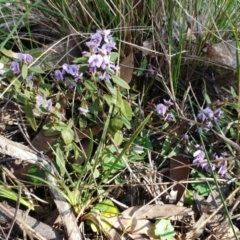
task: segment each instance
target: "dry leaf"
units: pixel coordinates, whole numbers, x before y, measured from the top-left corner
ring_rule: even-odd
[[[189,168],[187,165],[189,164],[189,160],[188,159],[181,156],[177,156],[172,159],[171,158],[170,167],[170,175],[171,179],[175,182],[179,182],[185,180],[187,180],[189,175]],[[175,200],[175,202],[178,202],[181,198],[187,186],[186,182],[185,184],[179,184],[175,185],[173,189],[174,191],[178,191],[177,197]],[[170,200],[169,198],[170,203],[175,203],[170,201],[171,199]],[[185,167],[182,166],[186,165],[185,166]]]
[[[231,41],[214,44],[207,47],[207,56],[210,60],[228,65],[234,68],[236,68],[236,42],[232,40]],[[240,49],[238,52],[240,58]]]
[[[129,54],[120,64],[120,76],[125,82],[130,83],[130,82],[132,78],[134,67],[134,56],[132,48]]]
[[[131,207],[120,214],[120,215],[106,219],[113,227],[119,230],[135,236],[135,237],[142,234],[145,234],[152,239],[155,239],[154,228],[155,228],[154,224],[149,221],[149,219],[165,218],[169,218],[175,216],[181,216],[192,215],[193,213],[191,209],[185,207],[173,205],[169,204],[170,205],[151,205]]]
[[[144,56],[152,53],[153,52],[147,50],[152,50],[153,48],[153,37],[152,37],[148,39],[143,42],[143,47],[146,49],[142,49],[143,55]]]

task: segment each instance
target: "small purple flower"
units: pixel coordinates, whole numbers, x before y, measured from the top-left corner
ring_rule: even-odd
[[[86,108],[79,107],[78,110],[84,115],[85,115],[90,111]]]
[[[36,104],[38,107],[42,106],[42,105],[44,101],[43,97],[39,95],[37,95],[36,100]],[[47,99],[45,106],[44,107],[49,111],[51,109],[52,105],[52,101],[50,98],[48,101]]]
[[[98,55],[94,54],[91,56],[90,57],[88,61],[89,65],[89,67],[96,67],[100,68],[101,65],[103,61],[103,57],[101,55],[97,54]]]
[[[71,79],[66,79],[65,83],[66,83],[67,86],[71,89],[75,88],[77,86],[76,82]]]
[[[211,119],[214,117],[214,114],[212,110],[208,107],[203,110],[203,111],[208,118]]]
[[[172,121],[173,119],[172,114],[171,113],[167,113],[166,117],[163,119],[166,121]]]
[[[164,116],[167,110],[167,107],[163,104],[159,103],[161,104],[159,104],[156,106],[156,110],[158,113],[159,114]]]
[[[219,108],[213,111],[215,119],[220,119],[223,113],[223,111]]]
[[[109,79],[111,79],[111,76],[108,72],[104,71],[103,74],[100,74],[99,77],[100,80]]]
[[[29,54],[24,54],[20,53],[18,54],[18,58],[21,62],[22,60],[25,64],[29,64],[33,61],[33,57]]]
[[[171,100],[167,100],[163,99],[164,103],[167,107],[169,107],[173,105],[174,105]]]
[[[218,171],[218,174],[224,176],[226,175],[228,169],[227,168],[225,164],[225,161],[222,161],[220,165],[220,167]]]
[[[28,80],[28,84],[32,86],[33,84],[33,80],[32,79],[34,75],[34,73],[29,74],[26,78]]]
[[[118,49],[116,47],[116,43],[114,42],[110,43],[107,43],[103,44],[101,49],[104,51],[107,51],[105,52],[109,53],[114,49]]]
[[[193,154],[193,156],[195,159],[204,160],[205,156],[205,154],[203,150],[200,149],[196,150]]]
[[[62,81],[64,79],[63,76],[62,72],[59,70],[55,70],[54,75],[55,80],[58,81]]]
[[[98,47],[100,44],[102,40],[102,35],[98,32],[96,33],[91,35],[90,40],[89,42],[86,42],[86,45],[89,47]]]
[[[210,163],[210,166],[207,162],[206,164],[203,164],[202,168],[206,170],[207,172],[211,173],[211,168],[213,172],[216,168],[215,164]]]
[[[208,131],[209,131],[209,128],[210,130],[213,126],[212,122],[211,121],[207,121],[205,122],[206,126],[203,130]]]
[[[203,112],[199,112],[197,116],[197,119],[198,117],[199,121],[204,122],[206,119],[206,117],[204,113]]]
[[[63,64],[62,68],[64,69],[62,70],[69,74],[75,77],[77,77],[79,74],[79,67],[77,65],[73,64],[74,65],[66,64],[67,63]]]
[[[45,106],[45,108],[49,111],[51,109],[52,105],[52,99],[48,99],[50,100],[47,100],[47,102]]]
[[[0,75],[2,75],[6,72],[5,71],[4,68],[3,70],[4,66],[1,62],[0,65]]]
[[[97,33],[101,34],[104,38],[104,41],[107,43],[112,41],[112,35],[110,34],[111,32],[111,30],[97,30]]]
[[[214,115],[214,112],[208,107],[204,109],[203,110],[203,111],[198,113],[197,118],[202,122],[203,122],[207,119],[211,119],[209,120],[213,119]]]
[[[39,108],[42,104],[43,102],[43,97],[39,95],[37,95],[36,100],[36,104]]]
[[[109,55],[108,57],[107,55],[102,57],[102,61],[101,68],[104,69],[109,65],[110,61]]]
[[[14,61],[12,62],[11,63],[11,69],[15,74],[19,74],[20,72],[20,70],[19,63]]]
[[[182,139],[183,137],[184,142],[188,143],[189,141],[189,135],[187,134],[183,134]]]
[[[155,75],[154,74],[154,70],[150,64],[148,67],[147,74],[146,72],[147,77]]]
[[[115,65],[111,63],[109,64],[109,68],[115,72],[116,73],[120,71],[120,69],[119,65]]]
[[[204,166],[205,163],[203,162],[207,160],[203,159],[197,158],[193,160],[193,164],[196,164],[197,166],[202,165],[200,166]]]

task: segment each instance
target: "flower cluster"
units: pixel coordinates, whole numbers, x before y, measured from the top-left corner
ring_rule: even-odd
[[[33,62],[33,58],[30,54],[26,54],[20,53],[18,55],[18,59],[21,63],[28,64],[32,63]],[[11,63],[11,70],[12,70],[14,74],[19,74],[20,72],[20,66],[18,61],[14,61],[12,62]]]
[[[111,77],[111,73],[113,74],[119,71],[119,66],[115,65],[110,59],[110,53],[115,49],[116,51],[116,44],[113,39],[110,30],[101,30],[103,31],[98,30],[96,33],[91,35],[90,37],[90,41],[86,42],[86,44],[89,48],[91,54],[88,60],[88,65],[90,74],[91,73],[96,74],[97,70],[99,70],[99,74],[98,76],[100,80],[106,79],[110,79]]]
[[[167,110],[170,109],[168,108],[174,104],[170,101],[172,100],[167,100],[163,99],[164,103],[165,104],[159,103],[161,104],[156,105],[156,110],[158,114],[164,117],[164,120],[169,121],[173,120],[172,114],[171,113],[167,113]],[[165,115],[166,113],[166,117]]]
[[[84,74],[79,72],[79,66],[78,66],[74,64],[70,64],[64,63],[62,67],[62,71],[59,70],[55,70],[54,75],[54,77],[57,82],[64,81],[69,88],[71,89],[76,87],[77,83],[78,80],[82,78],[83,75]]]
[[[201,128],[197,129],[201,132],[203,130],[207,131],[211,128],[213,127],[212,121],[215,120],[215,121],[221,118],[221,117],[223,113],[221,109],[219,108],[215,110],[213,110],[208,107],[206,107],[206,108],[199,112],[197,116],[198,120],[206,125],[207,126],[203,129]]]
[[[200,166],[206,171],[209,172],[216,170],[216,165],[212,163],[211,162],[209,166],[209,164],[207,161],[206,157],[205,159],[205,154],[202,147],[199,145],[195,145],[196,150],[193,154],[194,160],[193,159],[193,164],[197,164],[195,165]],[[226,176],[227,171],[226,162],[221,160],[218,172],[218,174],[222,176]],[[215,160],[222,159],[222,157],[220,157],[216,154],[213,154],[213,158],[214,156]]]

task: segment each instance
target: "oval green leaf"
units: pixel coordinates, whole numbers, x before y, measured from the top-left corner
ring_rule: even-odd
[[[130,87],[124,80],[119,77],[115,75],[112,75],[112,79],[114,83],[121,87],[126,89],[130,89]]]
[[[28,68],[26,64],[23,64],[22,69],[22,75],[23,79],[27,79],[26,78],[28,74]]]

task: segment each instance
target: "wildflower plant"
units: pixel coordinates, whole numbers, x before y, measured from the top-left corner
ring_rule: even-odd
[[[107,182],[118,171],[126,167],[127,162],[144,159],[141,155],[136,157],[135,151],[128,154],[128,150],[149,120],[149,117],[141,123],[131,138],[125,143],[123,129],[132,129],[131,122],[133,114],[130,102],[124,98],[130,88],[128,84],[119,77],[120,67],[116,64],[118,57],[116,43],[110,30],[100,30],[91,35],[85,46],[89,50],[83,52],[82,57],[76,59],[71,63],[64,63],[60,68],[53,71],[52,75],[42,78],[44,72],[38,67],[34,65],[34,59],[30,54],[24,53],[17,54],[3,50],[0,62],[0,75],[3,79],[2,83],[6,86],[10,83],[15,87],[6,90],[12,93],[14,100],[23,105],[28,120],[32,128],[37,131],[40,124],[36,119],[36,112],[42,117],[47,118],[47,123],[42,127],[44,136],[55,139],[50,143],[61,178],[57,180],[60,186],[58,190],[72,205],[76,213],[80,212],[83,204],[88,202],[95,190],[79,190],[80,183],[91,184],[98,178],[100,182]],[[88,136],[90,140],[90,150],[86,153],[82,151],[80,141],[82,137],[81,132],[96,126],[100,135],[96,138],[100,140],[96,151],[93,155],[93,136],[91,130]],[[72,170],[78,177],[72,177],[67,169],[68,157],[71,153],[74,157]],[[42,177],[30,175],[32,179],[47,183]],[[105,156],[107,148],[112,150],[110,159]],[[78,158],[83,159],[83,166],[78,163]],[[104,165],[98,164],[102,157]],[[107,164],[107,159],[111,160],[111,165]],[[68,185],[63,181],[67,178]],[[113,153],[119,152],[118,157]],[[106,144],[110,139],[110,143]]]

